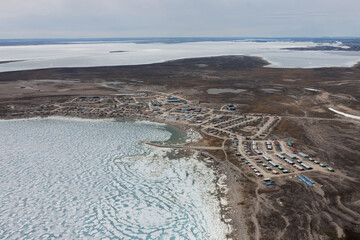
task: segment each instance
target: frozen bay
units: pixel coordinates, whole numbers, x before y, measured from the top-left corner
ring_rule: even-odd
[[[0,130],[2,134],[0,141],[0,239],[46,239],[50,238],[73,239],[105,238],[116,239],[224,239],[228,228],[220,219],[220,209],[215,186],[216,172],[195,158],[183,156],[169,157],[167,151],[146,147],[141,141],[164,141],[170,138],[171,134],[164,125],[136,122],[120,122],[109,120],[90,120],[50,118],[46,119],[0,120]]]
[[[147,43],[121,42],[69,43],[65,44],[43,45],[0,46],[0,66],[0,72],[24,70],[65,67],[85,67],[108,66],[133,65],[157,63],[172,60],[191,58],[232,55],[244,55],[262,57],[270,63],[269,67],[300,68],[325,67],[350,67],[360,61],[360,52],[352,51],[347,52],[335,51],[307,51],[285,50],[286,48],[309,47],[317,46],[321,43],[308,42],[282,41],[254,42],[256,41],[206,41],[202,42],[184,42],[169,44],[155,42]]]

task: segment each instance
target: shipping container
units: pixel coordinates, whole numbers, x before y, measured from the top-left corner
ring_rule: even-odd
[[[294,164],[294,162],[290,160],[285,158],[284,160],[288,163],[292,165]]]
[[[299,170],[302,171],[305,169],[303,167],[297,164],[292,165]]]
[[[298,156],[299,155],[304,158],[309,158],[309,155],[302,152],[298,152]]]
[[[269,162],[270,164],[275,167],[278,167],[278,164],[274,163],[276,162],[270,161]]]
[[[292,159],[296,159],[296,156],[292,155],[294,154],[286,153],[286,155]]]
[[[313,168],[311,167],[305,163],[301,163],[300,165],[304,167],[308,170],[311,170]]]

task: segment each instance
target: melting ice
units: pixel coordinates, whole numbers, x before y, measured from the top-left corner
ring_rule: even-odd
[[[47,119],[36,119],[0,121],[0,239],[46,239],[50,238],[73,239],[119,239],[225,239],[227,227],[220,219],[219,203],[216,196],[215,179],[215,172],[193,157],[185,157],[169,158],[165,150],[155,150],[142,145],[141,141],[165,141],[172,135],[160,125],[154,125],[135,122],[119,122],[107,120],[98,121],[49,118]]]

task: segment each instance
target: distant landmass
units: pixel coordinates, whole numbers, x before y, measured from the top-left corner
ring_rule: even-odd
[[[360,38],[332,38],[326,37],[322,38],[300,37],[265,38],[259,37],[256,38],[252,37],[177,37],[172,38],[152,37],[138,38],[58,38],[22,39],[0,39],[0,46],[12,46],[35,45],[47,45],[68,44],[72,44],[97,43],[102,42],[106,43],[111,42],[123,42],[142,43],[142,44],[158,42],[161,43],[172,44],[190,42],[217,41],[241,41],[262,42],[285,41],[308,42],[317,42],[330,43],[341,42],[345,44],[360,44]]]
[[[128,51],[124,51],[118,50],[119,51],[116,50],[114,51],[109,51],[109,53],[121,53],[126,52]]]
[[[321,46],[303,47],[287,48],[283,48],[287,50],[306,51],[360,51],[360,43],[353,43],[349,44],[349,43],[339,47],[337,46],[331,46],[327,45]]]

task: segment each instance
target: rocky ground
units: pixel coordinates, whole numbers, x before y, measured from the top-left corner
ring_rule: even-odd
[[[24,107],[36,104],[54,104],[63,102],[74,96],[112,96],[120,93],[145,92],[166,92],[193,100],[209,100],[201,105],[219,109],[227,103],[234,103],[238,112],[275,114],[282,116],[282,120],[270,136],[293,140],[297,147],[320,159],[332,164],[337,171],[333,174],[319,173],[314,171],[308,174],[316,183],[316,188],[310,189],[294,177],[285,177],[277,178],[275,186],[265,187],[263,182],[250,173],[248,168],[238,164],[239,172],[234,172],[233,166],[229,168],[234,191],[241,191],[242,197],[232,196],[232,201],[239,209],[234,213],[243,215],[250,239],[360,239],[360,166],[358,162],[360,158],[360,121],[343,117],[328,110],[329,107],[350,114],[360,116],[360,65],[350,68],[287,69],[267,68],[267,62],[259,58],[239,56],[230,56],[180,60],[163,63],[138,66],[83,68],[69,68],[0,73],[0,113],[2,117],[12,110],[7,106]],[[209,88],[223,89],[228,88],[245,90],[239,93],[207,94]],[[220,160],[226,157],[226,152],[207,152]],[[236,166],[236,159],[230,159]],[[214,140],[216,145],[223,144]],[[235,222],[240,220],[234,217]]]

